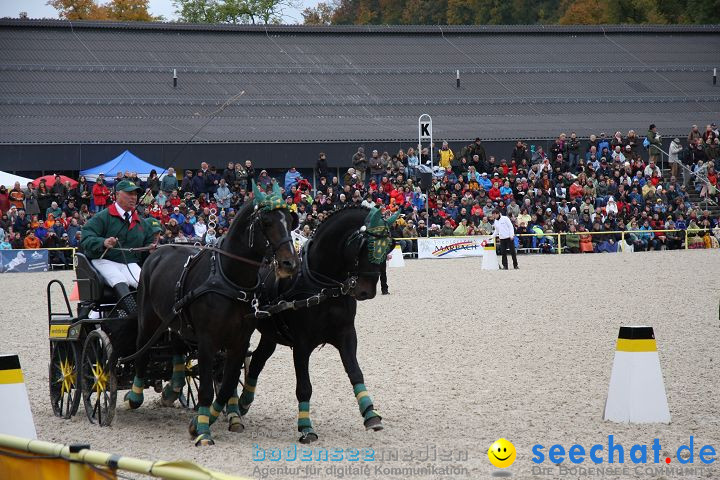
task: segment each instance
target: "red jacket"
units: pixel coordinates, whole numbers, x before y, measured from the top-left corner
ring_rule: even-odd
[[[573,200],[579,197],[582,197],[584,191],[582,186],[576,183],[574,183],[570,186],[569,191],[569,195],[571,200]]]
[[[105,206],[108,202],[108,198],[110,194],[109,188],[105,185],[96,183],[93,187],[92,192],[94,204],[97,206]]]

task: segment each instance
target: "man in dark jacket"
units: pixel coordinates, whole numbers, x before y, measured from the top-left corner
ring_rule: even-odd
[[[329,174],[329,169],[325,153],[321,152],[319,155],[318,161],[316,163],[316,170],[318,179],[323,177],[328,178]]]
[[[530,161],[530,155],[525,144],[520,140],[518,140],[514,149],[511,155],[511,160],[515,160],[516,163],[519,167],[524,159],[525,160]]]
[[[211,166],[210,170],[204,173],[205,188],[205,192],[210,199],[217,191],[217,190],[221,176],[218,174],[215,166]]]
[[[352,160],[353,167],[356,171],[361,182],[366,183],[366,173],[368,166],[368,161],[364,153],[364,147],[358,147],[358,151],[353,155]]]
[[[205,182],[204,174],[203,170],[198,170],[195,176],[192,180],[191,187],[193,194],[197,199],[201,193],[207,193],[207,186]]]

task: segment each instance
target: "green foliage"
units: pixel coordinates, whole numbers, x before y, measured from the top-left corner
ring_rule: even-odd
[[[669,24],[684,23],[720,23],[720,0],[336,0],[335,4],[323,9],[323,24],[328,24],[328,16],[331,24],[421,24],[430,25],[443,24],[484,25],[507,24]],[[307,17],[306,23],[318,23],[318,16],[314,14]]]
[[[260,23],[281,23],[285,8],[298,6],[297,0],[173,0],[180,21],[192,23],[225,23],[229,24]]]

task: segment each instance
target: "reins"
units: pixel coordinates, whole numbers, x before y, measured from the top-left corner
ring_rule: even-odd
[[[200,250],[206,250],[218,253],[227,257],[250,265],[255,267],[259,267],[263,265],[263,262],[261,262],[237,255],[213,246],[206,246],[191,244],[165,244],[163,245],[152,245],[144,247],[130,248],[114,248],[117,250],[131,252],[145,252],[167,247],[186,248],[190,248]]]

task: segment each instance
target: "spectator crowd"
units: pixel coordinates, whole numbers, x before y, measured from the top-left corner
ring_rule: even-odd
[[[251,199],[251,180],[266,190],[275,182],[281,183],[288,206],[300,216],[300,234],[309,237],[328,212],[350,204],[384,207],[388,215],[399,210],[401,215],[392,232],[406,252],[415,248],[412,238],[428,236],[487,235],[492,233],[491,213],[498,208],[511,219],[518,234],[533,234],[517,238],[518,247],[554,252],[560,232],[563,251],[580,252],[616,251],[622,235],[637,250],[680,249],[688,240],[688,248],[717,248],[720,237],[720,218],[707,210],[718,203],[717,175],[720,159],[720,137],[714,123],[702,131],[693,125],[686,139],[674,138],[668,149],[669,172],[661,171],[662,139],[655,124],[642,136],[635,132],[593,135],[581,141],[575,133],[559,135],[547,152],[519,140],[504,159],[488,155],[479,137],[455,153],[445,141],[433,154],[435,164],[430,166],[430,147],[417,151],[412,147],[391,153],[361,148],[349,159],[336,161],[352,165],[339,176],[332,175],[326,156],[321,152],[315,166],[315,179],[304,178],[294,166],[278,179],[263,169],[257,170],[252,161],[230,162],[221,170],[202,161],[198,170],[187,170],[180,180],[172,167],[165,174],[154,171],[143,181],[133,172],[119,172],[110,180],[101,175],[92,183],[80,176],[76,186],[56,176],[53,184],[0,186],[0,249],[78,247],[82,226],[93,214],[113,203],[113,185],[125,178],[144,186],[137,212],[158,219],[164,228],[160,242],[213,244],[226,231],[239,207]],[[71,258],[61,251],[52,251],[53,261],[68,264]]]

